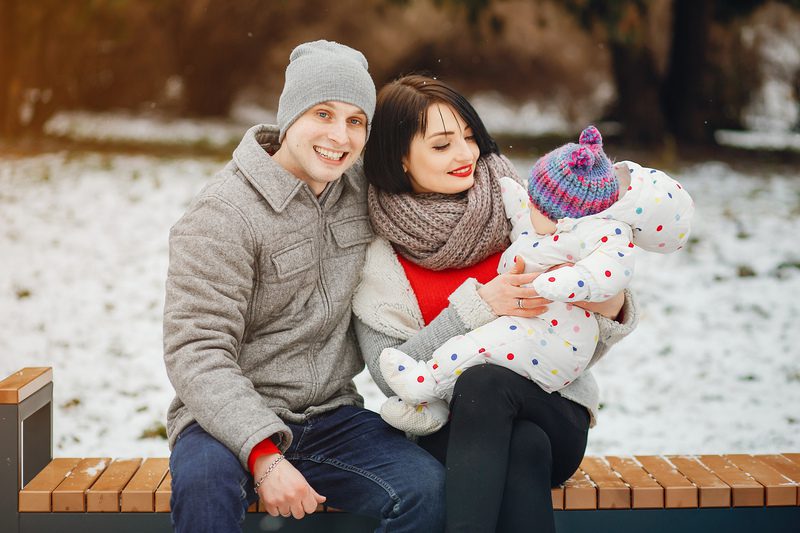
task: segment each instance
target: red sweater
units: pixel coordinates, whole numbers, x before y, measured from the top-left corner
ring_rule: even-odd
[[[397,256],[419,304],[423,319],[426,325],[438,316],[448,305],[448,297],[467,279],[471,277],[484,284],[497,276],[497,266],[502,253],[499,252],[470,267],[437,271],[429,270],[413,263],[398,254]],[[248,462],[249,470],[253,473],[254,463],[259,457],[281,452],[270,439],[266,439],[252,449]]]
[[[424,322],[426,326],[448,306],[448,297],[467,279],[471,277],[484,284],[497,276],[497,266],[502,253],[497,253],[472,266],[458,269],[454,268],[437,271],[429,270],[413,263],[398,254],[398,258],[403,268],[420,307]]]

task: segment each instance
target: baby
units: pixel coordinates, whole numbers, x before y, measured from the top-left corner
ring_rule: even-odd
[[[533,167],[527,191],[510,177],[500,179],[506,213],[512,224],[511,244],[501,257],[498,273],[510,271],[516,256],[524,258],[526,272],[545,272],[531,283],[540,296],[553,301],[546,312],[534,318],[503,316],[466,334],[449,339],[426,361],[417,361],[395,348],[384,349],[380,357],[380,368],[387,383],[398,396],[388,399],[381,408],[381,416],[392,426],[416,435],[427,435],[440,429],[447,421],[454,384],[460,374],[469,367],[486,363],[501,365],[532,380],[548,392],[558,391],[579,377],[590,362],[598,340],[598,324],[593,314],[579,307],[574,302],[607,300],[628,286],[634,271],[634,246],[660,253],[669,253],[681,248],[687,240],[694,208],[692,199],[678,183],[662,172],[627,161],[613,165],[603,151],[601,134],[593,125],[581,132],[579,144],[569,143],[541,157]]]

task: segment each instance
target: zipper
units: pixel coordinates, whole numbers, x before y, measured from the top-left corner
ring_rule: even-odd
[[[306,189],[313,199],[318,210],[319,220],[319,233],[322,237],[321,241],[323,245],[319,247],[317,271],[318,271],[317,283],[323,302],[323,307],[324,313],[322,322],[316,335],[317,339],[321,339],[324,330],[331,316],[331,307],[330,300],[324,280],[322,271],[324,250],[330,242],[330,238],[326,230],[325,202],[333,190],[333,186],[328,186],[318,199],[306,185]],[[311,374],[311,381],[310,394],[305,404],[312,405],[318,393],[319,385],[319,377],[315,361],[322,343],[318,340],[310,346],[308,364]]]

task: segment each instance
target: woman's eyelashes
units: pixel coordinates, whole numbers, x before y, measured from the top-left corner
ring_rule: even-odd
[[[433,149],[437,151],[443,151],[450,147],[451,143],[447,142],[449,143],[438,145],[433,146]],[[468,143],[472,143],[476,142],[475,137],[474,135],[469,135],[464,137],[464,141]]]

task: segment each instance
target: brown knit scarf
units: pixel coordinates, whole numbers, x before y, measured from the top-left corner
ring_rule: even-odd
[[[477,161],[474,177],[474,186],[460,194],[415,193],[391,194],[369,186],[368,198],[371,221],[376,233],[390,241],[397,252],[414,263],[432,270],[441,270],[449,268],[461,268],[473,265],[508,246],[508,236],[510,225],[505,215],[498,178],[508,176],[520,181],[510,161],[502,155],[488,154]]]

